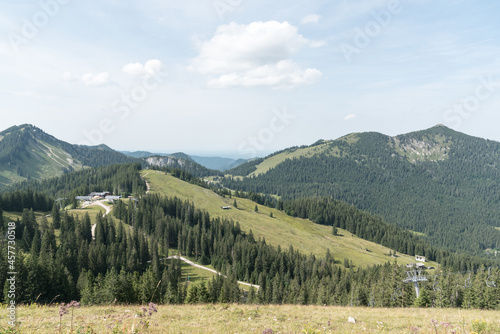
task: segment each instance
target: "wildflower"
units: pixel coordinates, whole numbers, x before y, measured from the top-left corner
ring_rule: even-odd
[[[453,326],[448,322],[442,322],[441,325],[442,327],[447,328],[453,328]]]
[[[149,317],[151,317],[153,313],[156,313],[157,311],[157,307],[154,303],[150,302],[149,304],[148,313]]]
[[[80,303],[76,301],[72,300],[74,301],[72,301],[68,304],[68,308],[71,307],[78,308],[80,307]]]
[[[66,314],[68,313],[68,307],[65,303],[61,303],[60,307],[59,308],[59,316],[62,317]]]
[[[67,304],[63,303],[62,302],[59,308],[59,317],[60,315],[59,324],[59,331],[61,334],[62,328],[62,317],[67,314],[69,313],[69,311],[70,307],[72,312],[71,315],[71,332],[73,332],[73,312],[74,308],[79,308],[80,304],[79,303],[75,301],[71,301],[71,302]]]

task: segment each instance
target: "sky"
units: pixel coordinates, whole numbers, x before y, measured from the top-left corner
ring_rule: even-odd
[[[274,0],[207,0],[187,1],[155,0],[87,0],[2,1],[0,13],[0,130],[27,122],[71,144],[95,145],[103,143],[117,150],[196,154],[246,158],[265,155],[292,146],[309,145],[320,139],[335,139],[353,132],[377,131],[392,136],[442,124],[471,135],[500,141],[500,40],[500,3],[491,1],[369,0],[330,1],[322,0]]]

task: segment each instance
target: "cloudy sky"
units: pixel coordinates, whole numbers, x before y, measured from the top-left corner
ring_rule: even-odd
[[[440,123],[469,134],[500,141],[500,40],[500,4],[491,1],[369,0],[286,0],[204,0],[188,1],[154,0],[131,1],[127,0],[44,0],[36,1],[18,0],[3,3],[0,12],[0,112],[0,129],[29,122],[67,142],[78,144],[106,144],[117,150],[146,150],[156,152],[182,151],[193,154],[236,156],[261,156],[289,146],[311,144],[319,139],[334,139],[352,132],[373,131],[394,135],[427,128]]]

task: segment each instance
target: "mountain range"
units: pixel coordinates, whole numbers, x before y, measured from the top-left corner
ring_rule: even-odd
[[[4,131],[0,141],[7,166],[17,165],[24,172],[25,163],[66,174],[59,177],[18,183],[0,191],[0,233],[8,236],[14,221],[14,234],[26,261],[18,269],[18,277],[27,277],[19,291],[19,303],[52,303],[55,296],[65,301],[78,300],[85,304],[138,303],[252,302],[270,304],[290,303],[374,306],[431,305],[446,307],[498,308],[498,259],[486,249],[496,247],[499,232],[495,231],[497,212],[498,155],[500,144],[468,136],[441,126],[418,132],[395,137],[374,133],[351,134],[336,140],[321,140],[309,146],[291,148],[231,169],[232,176],[201,166],[184,155],[131,158],[105,147],[79,147],[62,142],[32,126],[25,125]],[[110,205],[104,200],[83,204],[76,196],[105,190],[123,197]],[[187,268],[176,259],[167,259],[172,252],[225,274],[209,275]],[[417,278],[429,281],[413,294],[413,284],[407,284],[408,272],[424,256],[426,261]],[[104,165],[124,158],[134,162],[89,168],[91,164]],[[239,288],[238,281],[259,288],[246,293]],[[63,158],[74,171],[62,170]],[[195,300],[193,296],[202,296],[211,292],[210,298]],[[0,275],[0,284],[8,284],[6,275]],[[6,250],[0,253],[0,259],[8,259]],[[383,220],[368,211],[389,217]]]
[[[310,146],[294,147],[273,154],[265,158],[249,162],[226,172],[234,176],[223,179],[223,185],[231,189],[278,195],[285,200],[309,197],[332,197],[351,204],[358,208],[381,216],[387,221],[427,236],[433,242],[458,251],[465,249],[480,252],[497,247],[500,240],[500,143],[467,135],[439,125],[429,129],[392,137],[373,132],[350,134],[336,140],[320,140]]]
[[[18,126],[14,126],[0,132],[0,186],[8,185],[13,183],[31,179],[42,179],[56,176],[90,167],[96,167],[113,164],[131,162],[135,160],[113,150],[105,145],[91,146],[73,145],[60,140],[32,125],[26,124]]]
[[[118,152],[103,144],[96,146],[74,145],[60,140],[33,125],[24,124],[17,126],[13,126],[0,133],[0,187],[27,180],[36,179],[44,179],[57,176],[91,167],[97,167],[130,162],[141,162],[146,165],[160,166],[185,169],[194,175],[199,176],[210,174],[217,175],[219,171],[231,168],[247,161],[222,158],[211,158],[192,156],[183,153],[167,154],[155,154],[143,151],[137,152]]]
[[[105,145],[93,146],[73,145],[59,140],[32,125],[24,124],[0,132],[0,187],[24,180],[48,178],[87,168],[139,161],[144,167],[151,166],[183,169],[197,177],[218,176],[222,187],[247,192],[275,195],[284,200],[324,197],[333,198],[350,204],[359,209],[381,216],[384,220],[428,238],[429,242],[457,251],[465,250],[470,253],[483,254],[499,247],[500,235],[500,143],[466,135],[441,125],[424,130],[392,137],[375,132],[353,133],[335,140],[319,140],[311,145],[288,148],[265,157],[245,162],[222,173],[220,170],[235,162],[218,158],[193,157],[183,153],[164,155],[152,155],[148,152],[117,152]],[[321,217],[307,217],[320,222]],[[306,217],[304,213],[296,215]]]

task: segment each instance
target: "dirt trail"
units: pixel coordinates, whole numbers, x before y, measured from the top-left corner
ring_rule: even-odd
[[[148,194],[150,191],[150,184],[148,182],[145,178],[149,173],[148,171],[147,173],[140,177],[145,181],[147,188],[146,194]]]
[[[170,256],[172,257],[168,257],[168,259],[179,259],[184,262],[192,266],[205,270],[212,272],[218,275],[221,275],[225,277],[227,276],[223,275],[215,270],[201,265],[195,263],[184,257],[180,256]],[[240,281],[237,281],[238,284],[254,287],[258,290],[261,287],[258,285],[252,284]]]
[[[82,206],[82,207],[86,207],[92,205],[96,205],[96,204],[104,208],[106,212],[103,214],[103,218],[104,217],[111,212],[111,208],[107,206],[105,206],[101,199],[100,201],[96,201],[91,203],[87,205]],[[95,239],[95,232],[96,224],[93,224],[91,228],[92,238]]]

